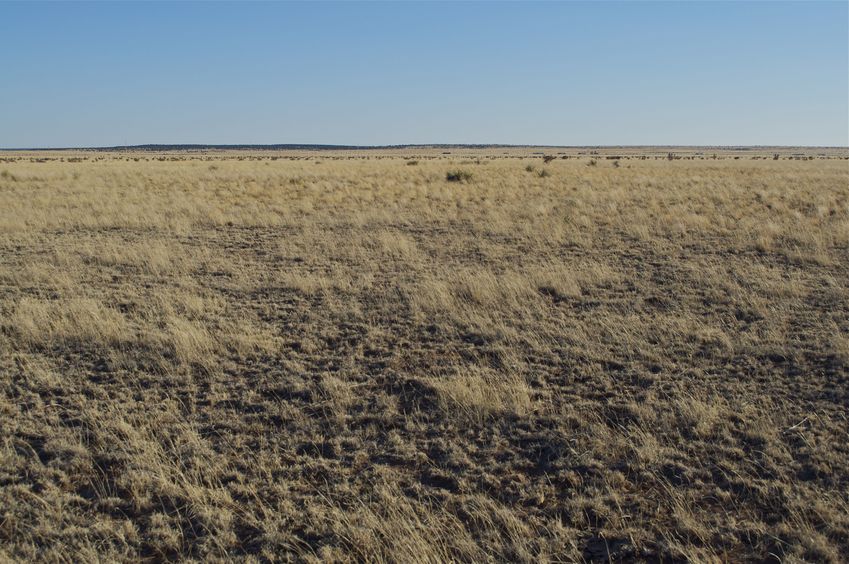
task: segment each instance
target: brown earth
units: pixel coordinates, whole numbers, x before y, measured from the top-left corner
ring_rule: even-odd
[[[844,151],[805,155],[719,151],[668,159],[664,150],[619,155],[546,150],[557,158],[547,163],[534,150],[432,151],[413,153],[6,153],[0,161],[0,559],[51,561],[169,559],[225,560],[520,561],[841,561],[849,551],[849,173]]]

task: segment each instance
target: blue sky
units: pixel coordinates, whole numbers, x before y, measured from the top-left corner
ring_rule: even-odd
[[[326,143],[330,144],[497,143],[584,145],[643,144],[710,144],[849,145],[849,2],[738,2],[356,3],[70,3],[0,2],[0,147],[94,146],[153,143]]]

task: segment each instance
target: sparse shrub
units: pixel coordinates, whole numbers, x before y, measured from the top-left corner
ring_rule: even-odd
[[[543,158],[544,163],[546,164],[556,159],[556,157],[552,155],[545,155]]]
[[[773,160],[779,160],[779,154],[777,153],[775,153],[773,157]]]
[[[597,163],[596,159],[590,159],[588,163],[588,166],[596,166],[597,164]]]
[[[450,182],[468,182],[472,180],[473,176],[471,172],[460,170],[451,171],[446,174],[446,180]]]
[[[537,171],[538,176],[542,178],[551,176],[550,175],[550,174],[546,169],[542,169],[542,170]]]
[[[525,167],[525,171],[528,172],[534,172],[535,169],[534,166],[529,164]]]
[[[408,160],[406,163],[407,166],[415,166],[419,164],[419,161],[417,160]]]
[[[7,170],[3,170],[0,174],[0,178],[7,180],[16,181],[17,179],[14,175],[8,172]]]
[[[615,168],[619,168],[620,166],[620,162],[618,160],[614,160],[616,161],[613,161],[612,166]]]

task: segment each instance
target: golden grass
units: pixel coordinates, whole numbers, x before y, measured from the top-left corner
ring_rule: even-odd
[[[684,150],[671,161],[663,151],[563,150],[548,164],[530,150],[422,150],[376,153],[86,153],[4,154],[0,166],[0,559],[45,561],[134,560],[476,561],[739,560],[838,561],[849,551],[849,423],[845,415],[849,366],[849,173],[843,150],[807,159],[782,150],[778,161],[755,152],[718,151],[718,159]],[[471,173],[460,183],[445,178],[455,171]]]
[[[442,407],[448,416],[465,417],[477,423],[482,423],[488,419],[496,417],[526,416],[532,407],[531,392],[526,383],[518,376],[501,374],[474,366],[460,371],[451,378],[441,379],[433,383]]]

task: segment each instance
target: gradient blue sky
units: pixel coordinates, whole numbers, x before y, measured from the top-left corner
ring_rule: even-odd
[[[337,144],[494,143],[583,145],[642,144],[708,144],[849,145],[849,1],[834,2],[422,3],[27,3],[0,2],[0,147],[96,146],[153,143],[318,143]]]

